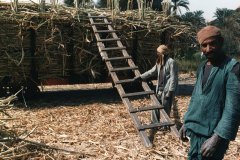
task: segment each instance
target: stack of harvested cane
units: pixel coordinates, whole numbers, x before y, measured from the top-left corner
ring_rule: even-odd
[[[4,77],[6,74],[26,78],[35,71],[38,73],[38,79],[40,80],[55,78],[79,78],[81,83],[83,78],[93,80],[97,75],[101,75],[103,79],[107,72],[97,50],[96,41],[92,32],[87,15],[88,12],[98,15],[106,15],[113,23],[113,27],[118,31],[117,33],[121,40],[127,48],[128,52],[132,56],[142,72],[146,70],[155,63],[155,54],[156,46],[163,43],[173,46],[174,52],[184,50],[193,43],[192,38],[195,34],[192,29],[192,26],[179,21],[176,17],[167,16],[160,12],[152,11],[146,11],[145,16],[143,20],[139,20],[138,12],[134,10],[118,13],[113,16],[111,10],[101,9],[73,8],[61,6],[55,9],[50,8],[45,12],[38,12],[36,7],[29,5],[23,5],[18,7],[19,12],[13,13],[6,9],[0,13],[0,23],[5,26],[0,28],[0,52],[3,57],[0,58],[0,66],[6,66],[0,72],[0,78]]]

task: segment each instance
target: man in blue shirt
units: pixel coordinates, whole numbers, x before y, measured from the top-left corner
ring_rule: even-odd
[[[206,57],[208,59],[200,65],[197,72],[197,78],[195,86],[188,109],[184,117],[184,123],[180,130],[180,138],[184,141],[188,136],[190,139],[190,149],[188,155],[189,160],[222,160],[228,148],[230,141],[235,139],[240,121],[240,78],[239,63],[234,59],[229,57],[223,52],[222,48],[224,41],[220,29],[214,26],[206,26],[197,33],[198,42],[200,43],[201,50]]]

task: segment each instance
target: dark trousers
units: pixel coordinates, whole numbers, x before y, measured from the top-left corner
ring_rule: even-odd
[[[200,135],[188,130],[187,133],[187,134],[190,138],[190,149],[188,153],[188,160],[222,160],[227,150],[229,145],[229,141],[221,141],[221,142],[218,147],[216,151],[213,156],[213,157],[206,158],[208,157],[202,157],[201,152],[201,147],[202,145],[209,137],[204,136]]]
[[[171,96],[167,98],[163,97],[158,97],[159,102],[163,105],[165,111],[169,116],[171,111],[173,99],[174,96]],[[160,119],[160,113],[159,109],[155,109],[157,110],[153,110],[152,113],[152,123],[159,123]]]

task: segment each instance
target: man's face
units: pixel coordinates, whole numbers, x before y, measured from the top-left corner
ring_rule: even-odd
[[[214,60],[218,58],[219,55],[220,57],[222,45],[222,40],[221,42],[220,38],[214,37],[212,37],[207,39],[201,44],[201,50],[206,57],[206,58],[210,60]]]
[[[161,56],[165,55],[161,52],[157,52],[157,55],[158,57]]]
[[[164,52],[165,54],[164,50],[160,49],[157,49],[157,56],[159,56],[157,57],[164,56]]]

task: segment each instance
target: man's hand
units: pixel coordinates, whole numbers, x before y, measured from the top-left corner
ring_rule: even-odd
[[[202,144],[201,149],[201,153],[203,157],[212,157],[216,150],[218,146],[222,139],[221,137],[216,134],[212,134],[214,135],[208,139]]]
[[[183,124],[179,131],[181,141],[182,140],[183,141],[187,141],[188,139],[186,135],[186,129],[184,125],[185,124]]]
[[[173,91],[168,91],[168,92],[165,97],[165,99],[168,99],[173,96]]]
[[[136,82],[141,82],[142,80],[143,79],[139,76],[137,76],[133,78],[133,81]]]

